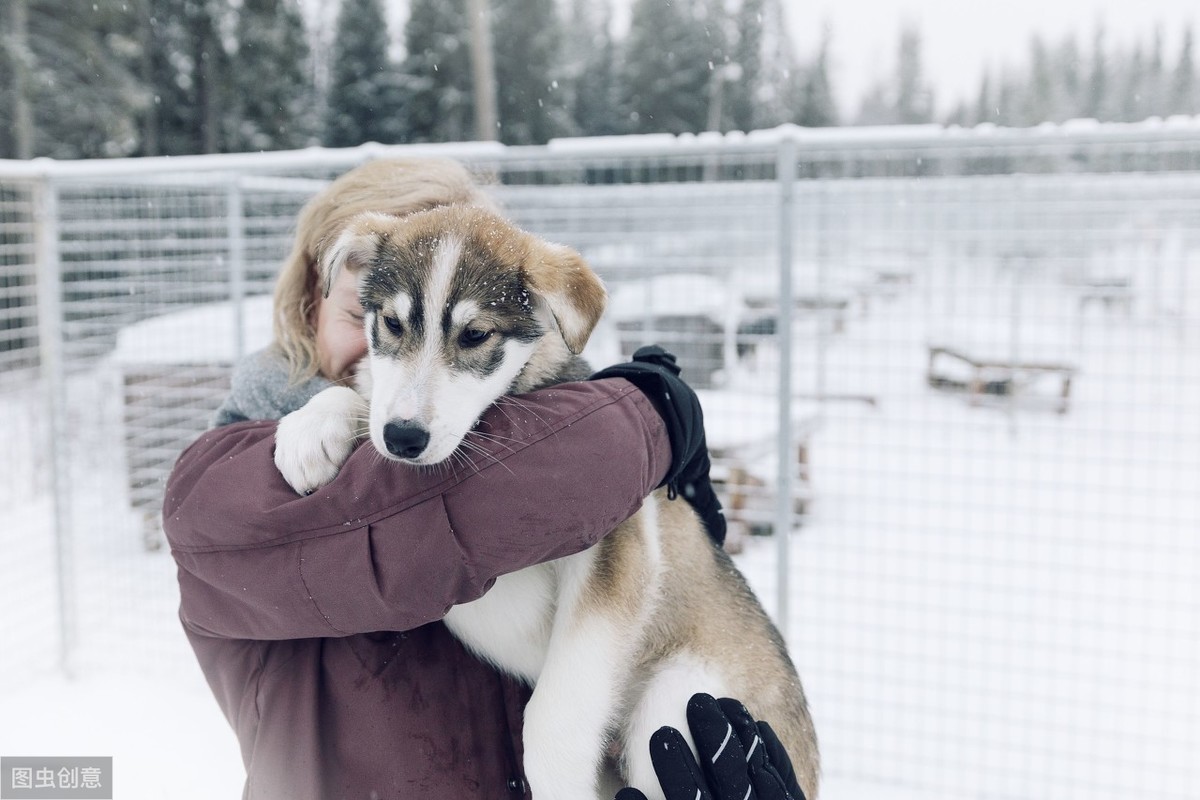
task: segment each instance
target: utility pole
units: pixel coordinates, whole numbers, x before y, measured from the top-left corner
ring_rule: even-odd
[[[494,58],[492,50],[489,0],[468,0],[470,43],[474,90],[473,94],[475,126],[475,139],[483,141],[498,139],[496,87]]]

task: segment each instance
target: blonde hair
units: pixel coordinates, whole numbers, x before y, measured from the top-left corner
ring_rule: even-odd
[[[319,265],[323,247],[332,243],[353,217],[367,211],[401,216],[445,205],[464,204],[493,207],[493,203],[460,163],[444,159],[389,159],[368,162],[348,171],[308,201],[299,214],[294,245],[279,274],[274,293],[274,346],[289,363],[292,382],[298,382],[319,373],[314,314],[319,283]]]

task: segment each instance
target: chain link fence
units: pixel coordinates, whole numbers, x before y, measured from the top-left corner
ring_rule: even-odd
[[[676,352],[705,406],[717,482],[742,551],[737,559],[786,632],[813,703],[828,775],[911,789],[926,797],[1071,798],[1193,798],[1200,776],[1195,750],[1200,723],[1200,329],[1200,121],[1174,120],[1162,125],[965,131],[926,128],[564,141],[537,148],[461,145],[108,162],[0,164],[0,392],[9,458],[5,460],[0,673],[11,686],[60,665],[78,674],[114,668],[167,673],[192,661],[177,625],[174,568],[158,528],[163,482],[178,452],[201,432],[226,390],[232,361],[270,340],[270,288],[302,203],[334,176],[371,157],[439,155],[459,158],[476,170],[511,217],[532,232],[578,248],[608,284],[611,306],[587,353],[599,366],[654,341]]]

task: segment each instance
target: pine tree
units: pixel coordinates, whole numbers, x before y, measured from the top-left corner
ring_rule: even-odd
[[[798,124],[808,127],[829,127],[838,125],[838,114],[828,73],[828,66],[830,46],[830,34],[827,29],[822,38],[817,54],[805,73],[797,120]]]
[[[1021,81],[1005,70],[999,76],[998,87],[995,94],[995,112],[992,120],[998,125],[1008,127],[1018,125],[1017,108],[1018,99],[1021,95]]]
[[[565,68],[568,83],[570,116],[573,129],[581,135],[610,135],[624,132],[628,115],[619,112],[620,94],[618,84],[616,57],[616,43],[611,31],[613,10],[611,0],[572,0],[566,25]]]
[[[664,2],[660,0],[635,0],[631,13],[630,29],[625,44],[624,90],[633,133],[702,131],[708,120],[712,51],[708,34],[693,2]]]
[[[401,69],[401,140],[415,142],[448,141],[465,141],[473,138],[473,104],[471,62],[467,39],[468,26],[463,0],[413,0],[405,30],[407,56]]]
[[[1084,83],[1081,74],[1081,55],[1074,36],[1068,36],[1062,40],[1053,57],[1053,74],[1057,76],[1057,90],[1054,103],[1054,120],[1063,121],[1078,117],[1083,106],[1082,93]]]
[[[858,124],[874,125],[883,124],[917,124],[931,122],[933,118],[933,91],[925,79],[922,63],[920,33],[912,26],[904,26],[900,32],[896,66],[892,77],[884,78],[868,90],[864,95],[858,116]]]
[[[396,141],[395,75],[388,54],[388,31],[381,0],[344,0],[337,20],[324,125],[324,145],[335,147],[355,146],[367,141],[390,142]]]
[[[1129,122],[1144,119],[1144,99],[1142,93],[1146,75],[1143,53],[1140,45],[1136,45],[1131,57],[1121,60],[1121,82],[1116,119]]]
[[[1103,27],[1097,27],[1094,35],[1090,69],[1086,85],[1082,110],[1085,116],[1098,120],[1108,119],[1108,96],[1110,80],[1108,63],[1105,51],[1104,32]]]
[[[1034,34],[1030,46],[1030,73],[1023,95],[1020,112],[1017,123],[1030,126],[1054,119],[1055,77],[1049,54],[1041,38]]]
[[[501,141],[510,144],[541,144],[556,136],[568,135],[573,129],[568,106],[567,75],[560,50],[563,33],[554,0],[493,0],[493,46],[495,58],[498,115]]]
[[[728,16],[724,13],[723,0],[694,0],[693,12],[705,42],[703,49],[706,55],[708,73],[705,118],[700,130],[721,131],[729,129],[728,114],[726,107],[731,84],[740,74],[740,65],[735,65],[729,49],[736,40],[736,33]]]
[[[143,0],[143,82],[152,94],[153,101],[143,118],[142,155],[170,155],[219,152],[224,149],[222,120],[229,101],[229,59],[219,32],[227,26],[228,3],[217,0]]]
[[[764,0],[762,7],[760,66],[756,84],[752,87],[754,112],[752,118],[752,128],[768,128],[796,120],[804,79],[803,71],[799,69],[791,38],[788,34],[781,0]]]
[[[310,123],[313,93],[308,66],[308,48],[301,11],[295,0],[243,0],[237,27],[238,49],[232,61],[232,80],[236,109],[229,120],[231,149],[254,151],[297,148],[309,144],[312,132]]]
[[[931,122],[933,118],[933,90],[925,79],[921,49],[922,45],[920,33],[915,27],[906,26],[901,30],[898,56],[895,92],[894,113],[895,121],[902,124],[915,124]]]
[[[1164,59],[1164,40],[1162,28],[1157,26],[1154,31],[1150,53],[1146,65],[1142,86],[1142,107],[1143,117],[1154,116],[1164,116],[1168,114],[1167,103],[1169,94]]]
[[[1197,94],[1197,85],[1196,66],[1194,60],[1194,40],[1192,27],[1188,26],[1185,30],[1177,63],[1171,78],[1169,113],[1191,115],[1200,112],[1200,98]]]
[[[753,130],[756,126],[761,89],[764,36],[763,26],[766,0],[744,0],[735,17],[736,36],[731,68],[736,74],[727,87],[726,117],[730,129],[745,131]]]
[[[882,81],[877,81],[866,89],[860,98],[858,111],[855,117],[855,124],[862,126],[882,125],[895,123],[894,108],[886,83]]]
[[[28,157],[42,155],[64,158],[119,156],[135,152],[140,141],[135,118],[149,102],[149,96],[139,84],[133,54],[137,49],[137,15],[126,7],[114,4],[95,4],[89,0],[11,0],[0,11],[0,73],[3,81],[4,137],[0,139],[0,155]]]
[[[981,79],[972,122],[977,124],[994,122],[997,114],[996,103],[994,98],[990,72],[985,70]]]

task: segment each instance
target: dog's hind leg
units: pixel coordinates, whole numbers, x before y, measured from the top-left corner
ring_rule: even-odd
[[[663,800],[664,796],[651,762],[649,741],[653,733],[663,726],[672,726],[681,732],[694,754],[695,746],[687,723],[686,708],[691,696],[697,692],[704,692],[720,697],[727,693],[725,682],[718,673],[693,656],[685,653],[678,653],[659,665],[654,674],[643,686],[624,729],[624,771],[630,784],[643,792],[649,800]]]

